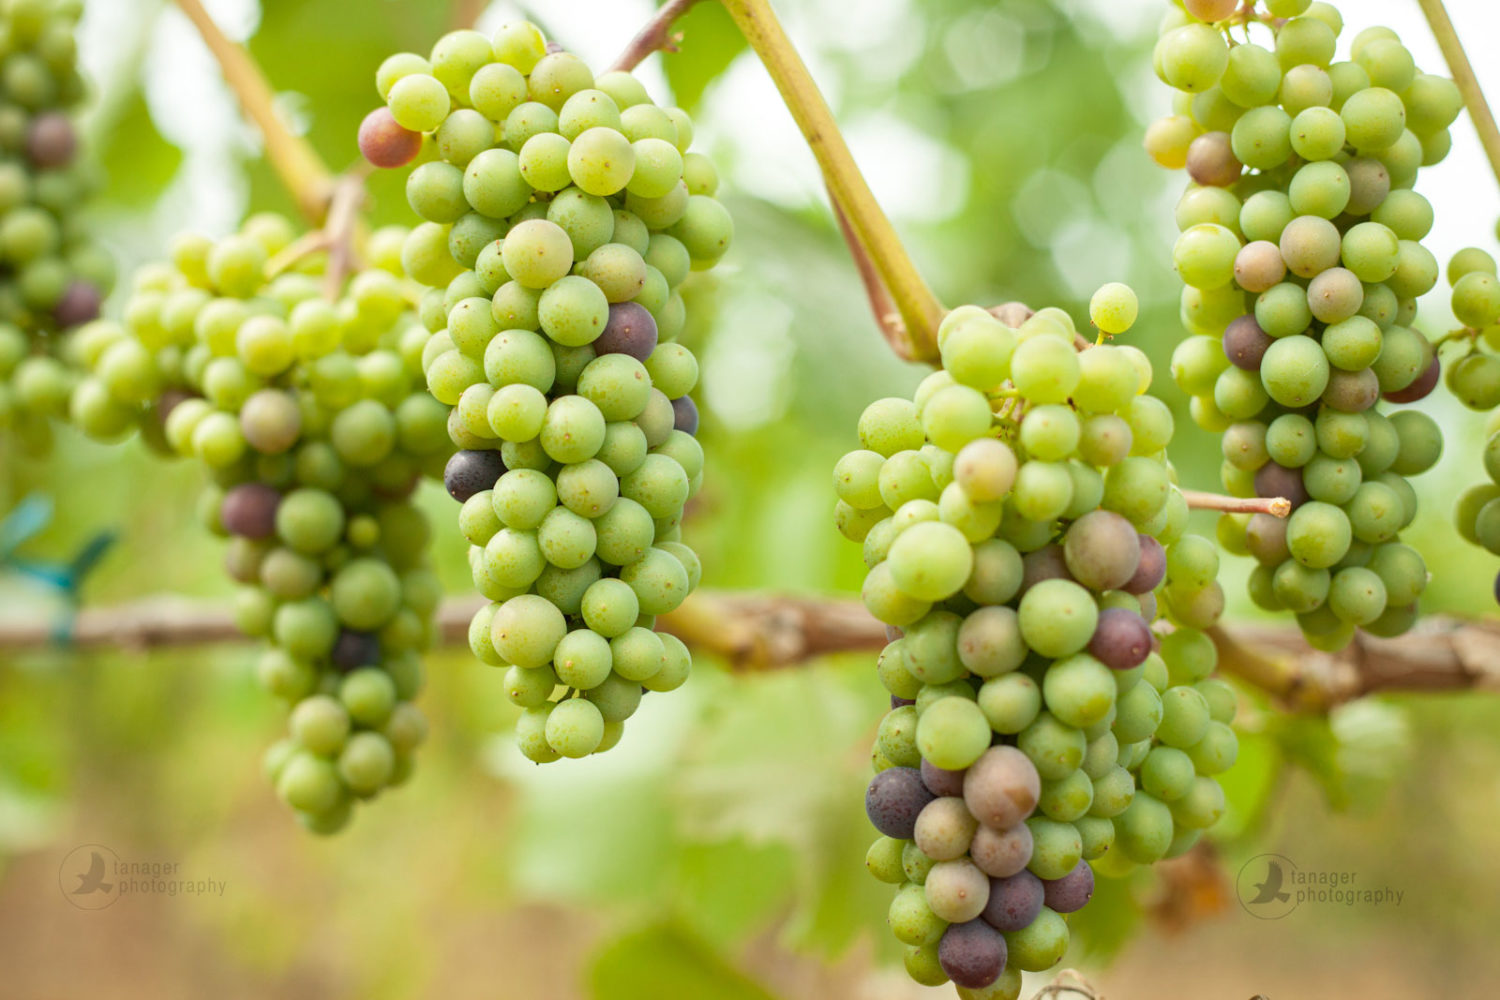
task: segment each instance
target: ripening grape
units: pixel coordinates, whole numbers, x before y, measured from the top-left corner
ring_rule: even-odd
[[[77,4],[38,0],[23,5],[8,5],[0,14],[0,30],[8,40],[4,84],[0,91],[0,144],[5,150],[0,168],[0,330],[0,430],[13,431],[16,442],[27,452],[43,452],[51,445],[52,421],[85,411],[111,439],[125,435],[129,421],[97,384],[90,385],[74,400],[80,366],[61,335],[96,318],[115,278],[112,256],[92,238],[77,214],[104,183],[102,174],[81,150],[75,117],[88,92],[76,62]],[[155,391],[142,351],[99,340],[93,345],[95,352],[111,355],[107,368],[116,387],[144,399]]]
[[[399,244],[405,232],[381,230],[369,236],[368,258],[386,263],[353,276],[332,303],[322,296],[326,253],[304,257],[277,274],[266,263],[296,237],[290,222],[273,216],[252,216],[238,232],[216,242],[187,234],[174,241],[170,263],[138,271],[123,323],[97,319],[74,332],[71,346],[88,371],[73,398],[74,420],[86,433],[111,440],[138,428],[147,442],[206,464],[212,481],[203,494],[210,529],[229,538],[225,567],[240,586],[236,607],[239,628],[267,642],[256,669],[261,683],[290,707],[290,736],[269,749],[265,767],[277,791],[311,832],[334,833],[348,822],[353,805],[405,781],[427,725],[413,701],[423,685],[421,653],[429,644],[441,588],[426,562],[428,523],[411,498],[421,475],[440,476],[451,452],[443,407],[427,394],[412,332],[427,336],[406,306],[407,289],[395,255],[378,251]],[[471,518],[471,532],[494,534],[491,518]]]
[[[1177,210],[1180,234],[1172,257],[1184,283],[1181,316],[1189,334],[1174,355],[1173,373],[1199,425],[1223,435],[1223,484],[1235,496],[1285,497],[1297,507],[1311,500],[1339,514],[1307,519],[1273,543],[1264,523],[1225,516],[1219,538],[1230,551],[1252,553],[1261,566],[1249,580],[1254,601],[1269,610],[1293,610],[1306,631],[1320,627],[1317,611],[1349,626],[1318,637],[1325,648],[1347,642],[1356,626],[1382,636],[1400,631],[1415,617],[1409,595],[1343,583],[1332,611],[1326,611],[1333,592],[1320,575],[1356,520],[1360,542],[1379,552],[1399,544],[1397,533],[1416,511],[1395,511],[1386,493],[1361,489],[1366,478],[1384,487],[1432,466],[1442,440],[1423,423],[1411,423],[1405,435],[1375,408],[1381,399],[1405,404],[1425,398],[1444,374],[1433,345],[1412,327],[1417,299],[1436,285],[1438,264],[1420,242],[1432,228],[1431,205],[1413,189],[1420,167],[1441,161],[1462,102],[1452,81],[1416,72],[1411,55],[1388,29],[1361,33],[1346,61],[1337,60],[1342,20],[1330,4],[1270,3],[1272,44],[1227,37],[1226,14],[1214,3],[1187,5],[1199,24],[1168,17],[1157,50],[1159,77],[1192,99],[1148,133],[1147,150],[1163,166],[1186,169],[1193,183]],[[1470,344],[1500,319],[1500,288],[1487,255],[1465,252],[1450,270],[1456,316],[1471,329]],[[1447,366],[1446,383],[1467,403],[1487,410],[1500,402],[1500,360],[1474,355]],[[1187,621],[1217,613],[1220,594],[1187,595],[1169,581],[1165,594],[1168,609]],[[1217,43],[1231,46],[1220,69]]]
[[[463,30],[439,38],[428,60],[410,53],[390,57],[376,75],[377,89],[388,106],[371,114],[432,144],[436,157],[409,173],[407,199],[422,220],[402,250],[407,274],[434,289],[418,361],[457,448],[443,475],[469,542],[473,584],[490,601],[474,620],[470,645],[481,660],[507,669],[506,693],[526,711],[517,729],[519,750],[536,763],[582,756],[612,747],[644,690],[664,693],[686,682],[691,661],[681,641],[652,631],[656,616],[674,611],[698,584],[702,564],[680,538],[684,506],[701,485],[704,453],[696,441],[698,361],[677,339],[685,323],[682,290],[692,271],[710,268],[728,249],[734,225],[713,194],[718,184],[712,165],[690,147],[692,122],[681,111],[654,106],[638,82],[621,73],[596,76],[575,56],[548,48],[534,25],[504,24],[491,39]],[[867,462],[850,461],[841,517],[846,532],[859,533],[883,500]],[[940,537],[951,561],[932,573],[928,564],[896,558],[931,589],[960,588],[967,577],[968,542]],[[374,141],[361,147],[376,166],[404,166],[407,138],[395,135],[399,156]],[[946,421],[964,434],[962,408]]]
[[[1185,830],[1170,808],[1234,760],[1233,699],[1213,686],[1198,692],[1216,665],[1216,648],[1201,632],[1224,610],[1216,546],[1184,531],[1188,509],[1162,456],[1174,433],[1170,411],[1146,392],[1150,368],[1133,348],[1104,343],[1080,350],[1073,320],[1058,309],[1032,315],[1014,329],[987,311],[964,306],[945,317],[938,335],[945,368],[919,386],[913,402],[888,398],[871,404],[858,421],[860,443],[833,470],[839,528],[866,547],[865,604],[895,633],[876,666],[893,706],[878,728],[865,807],[880,836],[866,858],[872,875],[898,887],[889,914],[892,932],[912,950],[907,969],[922,983],[953,981],[964,995],[1013,995],[1019,970],[1041,971],[1058,962],[1069,941],[1066,915],[1083,907],[1093,892],[1094,863],[1120,839],[1130,847],[1115,875],[1163,856]],[[1090,318],[1104,339],[1128,332],[1138,309],[1133,291],[1111,284],[1092,297]],[[1377,572],[1342,583],[1338,605],[1354,616],[1368,616]],[[1386,529],[1391,498],[1381,493],[1357,520],[1366,534]],[[1177,626],[1157,654],[1151,625],[1160,612]],[[1388,575],[1410,585],[1411,566],[1393,562]],[[1155,805],[1131,812],[1138,785]],[[1184,817],[1211,824],[1209,807]]]

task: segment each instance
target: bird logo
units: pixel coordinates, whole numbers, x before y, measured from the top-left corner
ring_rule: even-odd
[[[90,894],[101,891],[107,893],[113,889],[113,885],[103,881],[106,871],[105,863],[102,855],[97,851],[92,851],[89,869],[85,872],[77,875],[78,887],[73,890],[73,895],[81,895]]]
[[[118,855],[106,846],[98,844],[86,844],[75,848],[67,854],[59,868],[58,883],[63,896],[74,906],[81,909],[96,910],[112,905],[120,896],[118,881],[109,880],[109,876],[119,861]]]
[[[1249,914],[1261,919],[1278,919],[1290,913],[1297,905],[1290,893],[1283,888],[1287,881],[1288,869],[1295,871],[1296,865],[1281,855],[1265,854],[1251,859],[1241,868],[1237,881],[1238,896],[1242,906]]]

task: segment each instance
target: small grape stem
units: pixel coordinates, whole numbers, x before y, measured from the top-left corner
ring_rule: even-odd
[[[1194,490],[1181,490],[1189,508],[1195,510],[1211,510],[1229,513],[1264,513],[1280,518],[1286,518],[1292,513],[1292,507],[1290,501],[1284,498],[1240,498]]]
[[[204,8],[200,0],[176,0],[177,5],[193,24],[218,64],[226,82],[237,97],[245,114],[256,124],[264,139],[267,158],[301,213],[310,224],[322,223],[328,209],[333,181],[330,171],[307,140],[292,133],[275,109],[273,92],[261,68],[245,49],[227,38]]]
[[[845,213],[854,236],[865,249],[904,323],[910,358],[929,361],[937,358],[936,331],[945,310],[920,274],[856,164],[827,103],[767,0],[720,0],[766,68],[818,162],[834,200]]]
[[[676,21],[700,0],[668,0],[655,15],[633,38],[626,48],[610,67],[609,71],[632,71],[651,54],[658,51],[675,52],[683,35],[672,30]]]
[[[1417,0],[1448,65],[1454,81],[1459,89],[1497,181],[1500,182],[1500,130],[1455,28],[1442,0]]]
[[[330,256],[324,279],[323,294],[328,300],[333,301],[339,297],[344,284],[356,265],[355,240],[360,227],[360,212],[367,199],[365,183],[369,167],[355,169],[341,176],[336,182],[330,201],[327,218],[323,231]]]
[[[328,234],[322,230],[313,230],[302,235],[269,259],[265,266],[265,275],[268,281],[284,273],[301,261],[318,252],[329,249]]]
[[[877,325],[892,351],[904,360],[912,360],[910,339],[900,313],[896,307],[873,262],[851,227],[848,218],[830,191],[830,201],[841,232],[853,259]]]

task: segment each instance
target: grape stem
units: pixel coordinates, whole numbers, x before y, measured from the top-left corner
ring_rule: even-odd
[[[657,51],[676,52],[683,35],[672,30],[676,20],[697,4],[700,0],[669,0],[659,8],[653,18],[633,38],[626,48],[610,67],[609,71],[632,71],[649,56]]]
[[[854,236],[865,251],[901,318],[903,339],[909,348],[901,356],[927,361],[937,359],[936,331],[945,309],[923,279],[856,164],[827,103],[767,0],[720,0],[766,68],[820,166],[834,202],[844,213]]]
[[[1298,710],[1321,712],[1373,692],[1500,690],[1500,622],[1428,617],[1412,632],[1389,640],[1358,633],[1350,646],[1335,654],[1310,650],[1295,625],[1241,625],[1210,628],[1223,671]],[[818,658],[843,653],[871,653],[887,645],[886,627],[871,617],[860,601],[795,595],[698,592],[675,611],[659,617],[659,625],[701,653],[722,659],[739,672],[753,672],[796,667]],[[237,629],[231,610],[223,605],[161,598],[81,610],[65,644],[77,649],[106,648],[145,649],[251,641]],[[15,651],[57,648],[55,623],[40,615],[16,616],[0,621],[0,649]],[[437,628],[443,642],[464,646],[471,618],[485,602],[476,596],[446,600],[437,613]]]
[[[853,259],[877,325],[893,352],[904,360],[912,360],[910,340],[900,314],[868,253],[855,234],[846,215],[830,191],[830,202],[840,230]]]
[[[1442,0],[1418,0],[1447,63],[1454,81],[1461,93],[1465,104],[1496,178],[1500,183],[1500,128],[1478,81],[1470,61]]]
[[[333,175],[307,140],[292,133],[275,109],[273,92],[262,70],[245,49],[227,38],[204,8],[200,0],[176,0],[177,5],[193,24],[218,64],[227,84],[236,95],[244,112],[257,126],[264,139],[267,158],[301,213],[310,224],[320,224],[328,211],[333,187]]]
[[[360,228],[360,213],[367,199],[365,183],[369,168],[365,166],[356,168],[338,178],[333,190],[323,231],[330,257],[324,279],[323,294],[330,301],[336,301],[347,279],[356,266],[356,237]]]
[[[1290,501],[1284,498],[1240,498],[1194,490],[1181,490],[1189,508],[1195,510],[1211,510],[1229,513],[1264,513],[1283,519],[1291,515],[1292,509]]]

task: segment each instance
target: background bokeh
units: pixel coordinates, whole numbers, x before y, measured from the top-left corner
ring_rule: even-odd
[[[534,769],[505,737],[512,714],[496,673],[457,649],[432,654],[425,705],[434,727],[413,782],[368,808],[342,837],[314,841],[292,823],[261,777],[258,755],[282,724],[252,678],[250,646],[0,656],[0,995],[14,998],[411,998],[908,998],[930,993],[906,981],[883,921],[888,891],[863,872],[868,745],[885,699],[864,656],[745,677],[705,661],[683,692],[647,702],[621,746],[604,757]],[[1175,459],[1186,485],[1215,485],[1218,443],[1192,426],[1164,368],[1179,332],[1169,254],[1177,179],[1154,168],[1140,150],[1141,131],[1169,100],[1148,69],[1159,0],[787,0],[778,6],[847,129],[857,156],[938,293],[949,303],[1011,300],[1080,308],[1098,283],[1125,279],[1143,294],[1144,318],[1131,337],[1158,362],[1160,392],[1180,413]],[[1104,888],[1081,917],[1069,959],[1113,998],[1477,995],[1496,979],[1500,742],[1488,695],[1373,699],[1319,720],[1283,718],[1246,692],[1241,761],[1225,783],[1232,802],[1211,863]],[[709,482],[685,534],[704,556],[706,587],[853,593],[863,572],[858,551],[831,530],[829,471],[867,400],[912,389],[922,371],[896,362],[879,340],[828,212],[815,166],[765,76],[712,3],[687,19],[685,51],[642,68],[649,87],[690,107],[723,175],[738,238],[725,264],[693,287],[691,340],[701,352]],[[98,96],[87,127],[112,180],[94,216],[125,270],[158,254],[175,229],[227,232],[247,210],[291,208],[187,21],[159,0],[89,0],[80,41]],[[84,595],[101,606],[154,594],[225,597],[219,547],[192,519],[197,470],[65,434],[47,466],[0,452],[0,510],[34,492],[52,499],[57,514],[26,554],[65,558],[101,529],[119,534]],[[373,68],[390,51],[427,48],[454,16],[441,0],[231,0],[207,4],[231,36],[246,41],[275,84],[281,109],[336,168],[353,162],[355,124],[374,103]],[[1428,514],[1413,534],[1435,572],[1428,612],[1487,613],[1494,560],[1458,541],[1446,519],[1452,495],[1478,477],[1479,422],[1440,393],[1429,404],[1448,432],[1446,459],[1418,485]],[[1234,901],[1233,879],[1246,860],[1266,850],[1403,891],[1401,906],[1303,907],[1280,921],[1255,920]],[[63,856],[85,842],[226,883],[222,896],[130,897],[99,913],[75,910],[57,889]],[[1466,121],[1457,125],[1453,156],[1421,181],[1440,218],[1429,244],[1441,258],[1471,242],[1493,250],[1500,197]],[[650,14],[650,0],[538,0],[490,5],[480,27],[525,15],[599,67]],[[1346,21],[1395,25],[1426,68],[1442,67],[1413,0],[1349,0]],[[424,486],[447,586],[466,589],[466,565],[449,498]],[[0,621],[62,614],[53,594],[0,571]],[[1451,0],[1460,31],[1481,57],[1500,20],[1490,0]],[[409,221],[398,178],[373,179],[375,221]],[[1240,595],[1245,566],[1225,561],[1232,617],[1254,614]],[[1450,321],[1440,292],[1424,302],[1421,324],[1434,335]],[[1500,65],[1480,60],[1483,81],[1500,88]]]

